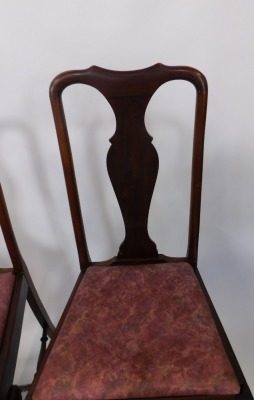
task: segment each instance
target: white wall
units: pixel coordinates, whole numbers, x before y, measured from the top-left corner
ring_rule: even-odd
[[[206,136],[202,214],[199,260],[199,267],[252,391],[254,391],[254,289],[254,134],[254,47],[254,3],[249,0],[81,0],[53,1],[11,0],[1,3],[0,24],[1,61],[0,122],[0,176],[19,243],[39,292],[53,320],[57,322],[78,272],[78,266],[48,94],[49,83],[56,74],[65,70],[87,68],[93,64],[112,69],[138,69],[160,62],[169,65],[189,65],[201,70],[207,77],[209,85],[209,101]],[[194,92],[190,84],[167,85],[160,89],[149,106],[146,122],[155,144],[162,156],[161,173],[152,206],[150,227],[151,235],[159,244],[160,251],[171,255],[185,251],[186,235],[182,233],[187,221],[187,212],[180,213],[180,207],[188,205],[186,198],[187,189],[172,190],[170,184],[186,182],[190,153]],[[117,252],[118,240],[123,234],[120,213],[113,208],[116,204],[104,171],[104,158],[109,145],[108,140],[114,132],[114,119],[107,103],[93,90],[83,92],[78,88],[67,91],[66,100],[79,178],[82,184],[81,194],[90,248],[94,259],[108,258]],[[26,315],[16,381],[29,382],[37,350],[37,329],[28,310]],[[175,176],[166,173],[167,167],[178,165]],[[91,185],[85,182],[90,176],[96,182],[90,195]],[[1,265],[7,263],[7,256],[3,251],[0,257]],[[79,114],[77,109],[82,102],[87,111]],[[102,114],[96,120],[97,110]],[[74,93],[77,99],[70,99]]]

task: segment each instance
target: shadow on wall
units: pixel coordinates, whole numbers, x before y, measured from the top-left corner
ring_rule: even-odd
[[[62,170],[55,132],[45,145],[44,138],[27,124],[20,120],[0,121],[0,176],[17,239],[23,255],[30,269],[31,274],[46,306],[50,305],[49,312],[55,323],[60,315],[79,271],[78,260]],[[117,253],[119,242],[119,236],[123,238],[123,226],[118,205],[105,168],[106,152],[110,145],[108,140],[113,134],[112,123],[103,118],[85,122],[86,134],[81,120],[74,128],[72,144],[78,181],[80,187],[81,207],[84,203],[85,225],[92,256],[95,260],[108,258]],[[0,255],[1,264],[10,264],[6,248]],[[84,158],[79,154],[82,147]]]
[[[68,260],[68,250],[64,245],[65,240],[64,233],[61,229],[61,220],[57,211],[57,205],[51,191],[47,171],[43,162],[41,150],[34,130],[22,121],[0,121],[0,175],[15,233],[23,255],[27,263],[38,290],[47,301],[47,295],[57,307],[58,301],[57,292],[61,292],[62,288],[61,281],[54,279],[49,281],[47,273],[51,272],[54,278],[54,268],[61,269],[59,276],[64,276],[64,280],[73,280]],[[8,256],[5,251],[5,256],[1,254],[0,262],[6,264]],[[51,238],[55,245],[49,242]]]

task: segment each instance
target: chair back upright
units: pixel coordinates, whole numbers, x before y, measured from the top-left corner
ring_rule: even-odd
[[[0,223],[3,234],[9,254],[12,262],[15,273],[23,273],[25,268],[25,264],[19,249],[15,236],[9,216],[1,184],[0,185]]]

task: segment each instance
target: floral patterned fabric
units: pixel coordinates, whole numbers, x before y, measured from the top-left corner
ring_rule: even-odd
[[[43,370],[32,398],[36,400],[55,400],[116,399],[173,396],[238,394],[240,387],[225,353],[205,299],[191,266],[185,263],[136,266],[90,267],[83,278],[62,328]]]
[[[13,290],[15,279],[15,275],[11,272],[0,272],[0,347],[1,345],[2,339],[5,327],[6,320],[8,313],[9,308]]]

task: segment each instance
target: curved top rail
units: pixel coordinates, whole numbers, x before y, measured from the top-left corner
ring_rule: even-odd
[[[166,66],[159,63],[144,69],[128,71],[115,71],[95,66],[82,70],[72,70],[64,72],[56,76],[52,82],[50,88],[51,95],[57,94],[60,95],[65,88],[69,86],[77,83],[90,85],[96,88],[106,96],[120,96],[153,94],[163,83],[173,80],[185,80],[191,82],[199,93],[207,93],[207,82],[205,76],[199,71],[193,68],[184,66]]]

